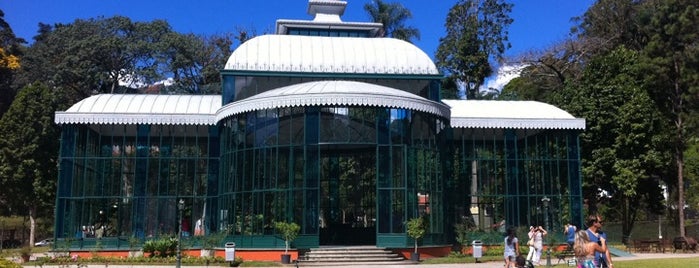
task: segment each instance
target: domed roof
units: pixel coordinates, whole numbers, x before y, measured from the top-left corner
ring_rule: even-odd
[[[365,38],[343,37],[304,36],[296,35],[262,35],[247,41],[232,53],[225,66],[225,70],[244,71],[336,73],[384,74],[439,75],[439,71],[428,55],[412,44],[401,40],[390,38]]]

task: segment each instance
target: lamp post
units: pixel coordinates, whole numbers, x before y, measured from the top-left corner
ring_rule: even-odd
[[[178,222],[178,230],[177,251],[177,262],[176,267],[179,268],[181,267],[181,249],[182,229],[182,221],[183,215],[182,217],[184,206],[184,200],[180,199],[177,206],[178,208],[178,215],[179,213]]]
[[[544,196],[541,200],[543,204],[544,208],[544,225],[547,232],[550,231],[549,226],[549,206],[550,198]],[[552,267],[550,255],[551,254],[551,250],[550,245],[547,251],[547,258],[546,265],[548,267]]]

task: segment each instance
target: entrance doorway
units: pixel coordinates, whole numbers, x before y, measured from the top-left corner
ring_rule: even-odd
[[[320,185],[321,189],[319,221],[320,233],[319,241],[320,245],[376,245],[376,167],[375,147],[366,147],[331,149],[323,150],[321,154]]]

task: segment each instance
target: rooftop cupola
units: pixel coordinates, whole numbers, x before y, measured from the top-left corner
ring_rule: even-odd
[[[310,0],[308,4],[308,8],[307,13],[314,16],[314,22],[335,22],[339,23],[343,21],[340,18],[344,13],[347,3],[346,1],[328,0]]]
[[[335,0],[309,0],[307,14],[314,16],[314,20],[298,20],[278,19],[276,25],[276,34],[285,35],[327,36],[330,37],[378,37],[383,27],[382,23],[366,22],[344,22],[340,18],[344,13],[347,2]]]

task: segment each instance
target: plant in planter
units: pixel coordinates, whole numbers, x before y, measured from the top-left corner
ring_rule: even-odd
[[[275,227],[276,231],[280,234],[285,241],[285,251],[282,255],[282,263],[286,264],[290,263],[290,255],[288,254],[288,250],[292,241],[296,239],[300,231],[300,226],[293,222],[275,222]]]
[[[24,247],[22,247],[19,251],[20,256],[23,262],[28,262],[30,259],[32,252],[32,248],[28,246]]]
[[[460,223],[454,224],[454,231],[456,235],[456,240],[459,244],[457,245],[460,247],[460,251],[462,254],[466,254],[466,250],[467,246],[469,243],[469,237],[468,233],[470,230],[469,223],[468,225],[465,221],[464,223]]]
[[[131,236],[128,240],[129,246],[129,257],[133,258],[134,257],[139,257],[143,256],[143,250],[137,248],[141,242],[139,238],[135,236]]]
[[[425,235],[426,231],[426,227],[425,220],[421,217],[416,217],[418,218],[413,218],[409,220],[406,224],[407,230],[407,235],[414,239],[414,251],[411,255],[411,260],[415,261],[419,261],[418,245],[418,241]]]
[[[225,232],[218,232],[214,233],[209,233],[209,234],[202,237],[201,242],[202,247],[201,254],[202,257],[213,257],[213,251],[215,247],[220,245],[224,238],[225,238],[226,234]]]

